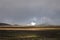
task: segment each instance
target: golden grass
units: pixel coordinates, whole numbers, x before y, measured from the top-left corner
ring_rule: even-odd
[[[27,27],[5,27],[7,26],[3,27],[1,25],[0,30],[26,30],[31,31],[29,30],[33,31],[37,31],[48,30],[60,30],[59,26],[58,28],[56,27],[29,27],[31,26]]]

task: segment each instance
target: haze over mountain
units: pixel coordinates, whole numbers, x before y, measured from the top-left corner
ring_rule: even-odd
[[[35,17],[34,17],[28,20],[24,23],[15,23],[11,22],[8,20],[1,22],[4,23],[5,23],[13,25],[17,24],[18,25],[28,25],[26,24],[32,25],[33,22],[35,25],[44,25],[42,24],[47,25],[59,25],[57,24],[51,19],[47,17],[41,17],[40,19]]]

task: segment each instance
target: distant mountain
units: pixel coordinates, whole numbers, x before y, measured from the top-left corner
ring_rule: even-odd
[[[10,26],[10,24],[4,23],[0,23],[0,26]]]

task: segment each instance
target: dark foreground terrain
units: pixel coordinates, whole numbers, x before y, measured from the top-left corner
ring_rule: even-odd
[[[0,30],[0,40],[60,40],[60,30],[52,30],[50,31],[51,30],[47,31],[30,31],[26,30],[28,31],[15,30]]]

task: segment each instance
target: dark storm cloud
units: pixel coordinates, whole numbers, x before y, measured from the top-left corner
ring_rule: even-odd
[[[60,23],[59,19],[60,21],[59,16],[60,18],[60,0],[0,0],[0,18],[1,20],[0,21],[9,20],[10,18],[11,21],[18,22],[25,22],[23,21],[28,22],[25,20],[30,20],[28,19],[35,17],[40,18],[43,17],[41,18],[46,17],[50,18],[54,21],[56,21],[57,25],[59,21]]]

